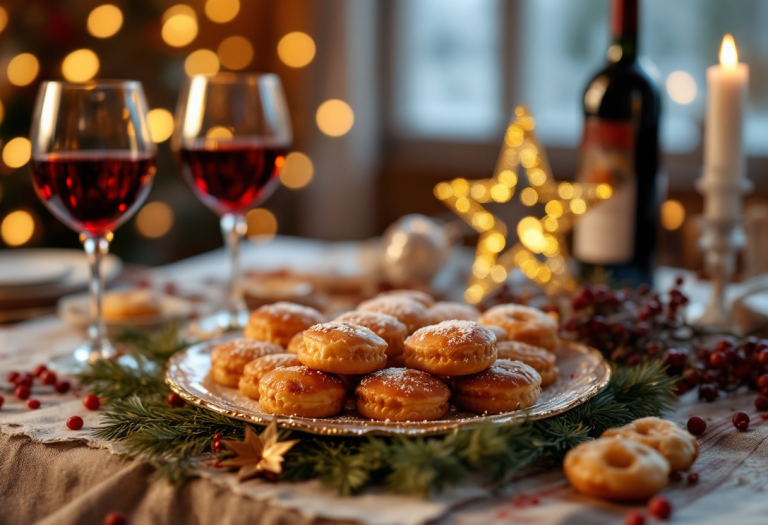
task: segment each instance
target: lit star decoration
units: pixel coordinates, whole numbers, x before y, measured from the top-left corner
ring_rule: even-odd
[[[544,151],[533,133],[535,122],[527,108],[521,106],[515,109],[515,116],[507,128],[499,158],[492,178],[470,181],[461,178],[439,183],[434,189],[434,195],[480,234],[475,257],[464,299],[469,303],[476,304],[506,281],[508,273],[512,268],[517,268],[551,295],[576,289],[577,281],[570,271],[569,258],[565,236],[578,218],[597,202],[610,197],[612,190],[608,184],[580,184],[555,181]],[[483,205],[490,202],[505,203],[511,199],[518,184],[518,169],[522,164],[529,186],[521,190],[518,198],[526,208],[543,203],[546,215],[542,218],[527,216],[520,220],[515,230],[520,241],[506,250],[508,229],[502,220],[487,210]]]
[[[262,473],[281,474],[284,456],[299,440],[278,442],[278,431],[277,424],[274,420],[260,436],[254,433],[249,426],[246,426],[245,437],[244,441],[220,440],[228,449],[235,453],[236,457],[222,461],[222,465],[226,467],[239,468],[238,475],[239,481],[243,481]]]

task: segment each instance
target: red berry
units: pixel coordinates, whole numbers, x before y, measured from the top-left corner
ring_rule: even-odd
[[[60,380],[55,383],[55,389],[57,392],[62,394],[68,392],[71,386],[69,381],[65,380]]]
[[[2,396],[0,396],[0,409],[2,408],[4,401],[4,397]]]
[[[677,276],[675,280],[675,285],[677,286],[681,286],[684,282],[684,277],[682,276]]]
[[[768,410],[768,397],[764,396],[760,396],[758,397],[757,397],[754,403],[756,409],[760,411],[764,411]]]
[[[640,511],[636,510],[632,510],[626,515],[625,520],[625,525],[645,525],[646,521],[644,515]]]
[[[688,392],[689,388],[687,383],[683,380],[680,381],[675,384],[675,393],[677,396],[681,396],[687,392]]]
[[[7,380],[9,383],[13,383],[17,380],[20,375],[17,371],[12,371],[7,374]]]
[[[733,344],[730,341],[726,340],[720,340],[717,344],[716,346],[716,350],[719,351],[725,352],[725,351],[733,348]]]
[[[699,393],[699,397],[703,399],[707,402],[712,402],[719,396],[718,389],[714,386],[709,384],[705,384],[700,387]]]
[[[179,395],[174,392],[168,394],[166,401],[168,405],[174,408],[178,408],[184,406],[185,402]]]
[[[29,387],[23,384],[18,386],[15,389],[15,394],[18,399],[25,400],[30,396],[31,392]]]
[[[31,387],[33,382],[33,380],[32,376],[28,374],[25,374],[20,376],[16,379],[15,384],[16,386],[20,386],[22,385],[27,387]]]
[[[83,399],[83,403],[86,408],[90,410],[98,410],[101,404],[99,399],[96,395],[92,394],[87,394]]]
[[[40,407],[40,401],[36,399],[29,399],[27,402],[27,407],[30,409],[36,409]]]
[[[768,350],[762,350],[758,355],[758,361],[761,365],[765,366],[768,365]]]
[[[633,354],[629,355],[625,363],[629,366],[633,366],[637,365],[640,361],[640,357],[636,354]]]
[[[57,378],[56,373],[46,370],[41,373],[40,378],[41,382],[45,385],[53,385],[57,382]]]
[[[767,387],[768,387],[768,374],[763,374],[757,378],[757,387],[762,390],[763,389]]]
[[[692,484],[697,483],[699,480],[699,474],[695,472],[692,472],[687,475],[687,481]]]
[[[706,421],[702,418],[698,416],[693,416],[688,420],[687,424],[687,428],[690,433],[695,436],[698,436],[702,434],[706,431],[707,425]]]
[[[127,521],[126,516],[122,513],[118,511],[112,511],[107,514],[104,518],[102,525],[126,525]]]
[[[221,439],[222,438],[222,434],[221,433],[217,433],[213,435],[212,439],[215,441],[217,441]]]
[[[84,423],[82,418],[79,416],[72,416],[67,420],[66,424],[69,429],[75,431],[80,430],[83,426]]]
[[[699,381],[699,377],[695,370],[689,370],[684,373],[684,378],[689,387],[694,387],[698,385]]]
[[[47,371],[47,367],[43,364],[38,364],[33,371],[34,378],[35,377],[40,377],[43,372]]]
[[[740,431],[744,431],[748,430],[750,418],[746,413],[742,412],[738,412],[733,415],[732,422],[735,427]]]
[[[653,496],[648,503],[648,511],[655,519],[666,520],[671,515],[672,511],[671,505],[668,499],[662,496]]]
[[[212,443],[212,449],[214,453],[218,453],[222,451],[224,448],[223,444],[218,440],[214,440]]]
[[[725,354],[721,351],[716,351],[710,355],[709,362],[710,366],[717,369],[722,368],[726,363],[726,358]]]

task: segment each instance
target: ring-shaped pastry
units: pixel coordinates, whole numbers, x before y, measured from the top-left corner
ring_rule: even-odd
[[[300,362],[310,368],[336,374],[352,375],[369,373],[384,368],[387,360],[386,353],[387,343],[368,328],[349,323],[332,322],[313,326],[303,332],[304,346],[298,355]]]
[[[378,297],[363,302],[358,305],[357,310],[359,311],[380,312],[394,317],[399,321],[406,326],[406,330],[408,335],[427,325],[429,320],[426,307],[422,304],[407,297],[395,295]]]
[[[356,389],[358,412],[365,417],[378,420],[405,421],[439,420],[449,409],[450,390],[441,380],[423,371],[404,368],[388,368],[365,376]]]
[[[238,387],[239,380],[247,363],[266,355],[276,354],[284,352],[283,348],[276,344],[263,341],[255,341],[247,339],[237,339],[218,344],[211,353],[211,368],[210,373],[213,380],[217,383],[230,387]]]
[[[473,306],[465,303],[444,301],[434,303],[428,310],[429,319],[430,324],[436,324],[448,320],[462,320],[477,321],[481,315],[481,312]]]
[[[497,355],[495,335],[485,327],[473,321],[462,321],[452,320],[422,328],[405,340],[405,366],[441,376],[456,376],[473,374],[486,369],[495,362]]]
[[[555,354],[539,347],[516,341],[502,341],[497,343],[498,359],[506,359],[514,361],[520,361],[534,368],[540,374],[542,381],[542,387],[548,386],[555,382],[558,376],[559,371]]]
[[[286,347],[294,335],[316,324],[322,323],[325,319],[322,314],[313,308],[289,302],[277,302],[273,304],[262,306],[250,314],[248,323],[244,331],[245,337],[256,340],[269,341]]]
[[[435,303],[435,299],[430,295],[428,293],[416,290],[400,289],[396,289],[379,293],[376,297],[378,298],[385,297],[404,297],[420,303],[427,308],[431,307]]]
[[[655,449],[666,458],[672,471],[687,471],[697,459],[699,451],[699,446],[697,438],[671,421],[655,417],[644,417],[636,420],[624,426],[606,430],[601,437],[618,437],[642,443]]]
[[[279,353],[260,357],[246,364],[243,370],[243,373],[239,380],[238,387],[241,394],[252,399],[259,400],[259,381],[265,374],[277,368],[284,367],[297,366],[301,364],[296,355],[287,353]]]
[[[558,324],[550,315],[538,309],[526,306],[514,304],[505,304],[493,307],[486,311],[480,318],[479,323],[486,325],[494,325],[503,328],[508,333],[508,339],[523,342],[544,348],[550,351],[556,350],[558,339]]]
[[[602,438],[582,443],[572,449],[566,454],[563,467],[565,475],[569,481],[578,491],[588,495],[614,501],[640,501],[645,500],[658,493],[667,485],[670,472],[670,466],[666,459],[653,448],[638,442],[617,438]]]
[[[344,407],[346,394],[346,390],[341,380],[334,375],[302,366],[276,368],[262,377],[259,383],[259,404],[262,411],[268,414],[314,418],[330,417],[339,413]]]
[[[519,361],[498,360],[495,364],[486,370],[473,375],[451,378],[452,403],[458,407],[468,411],[480,414],[497,414],[527,408],[535,404],[538,399],[541,389],[541,377],[533,368]]]

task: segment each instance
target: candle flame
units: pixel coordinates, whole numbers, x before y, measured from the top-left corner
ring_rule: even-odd
[[[735,69],[738,63],[738,56],[735,42],[731,34],[726,34],[723,39],[720,52],[720,64],[727,69]]]

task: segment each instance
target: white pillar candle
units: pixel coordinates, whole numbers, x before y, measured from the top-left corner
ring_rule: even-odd
[[[745,176],[745,160],[742,141],[744,108],[746,103],[749,72],[747,64],[739,63],[736,47],[731,35],[725,35],[720,52],[720,64],[712,66],[707,70],[707,106],[705,131],[703,189],[705,196],[704,214],[707,219],[723,221],[738,220],[741,214],[741,196],[743,183]]]

